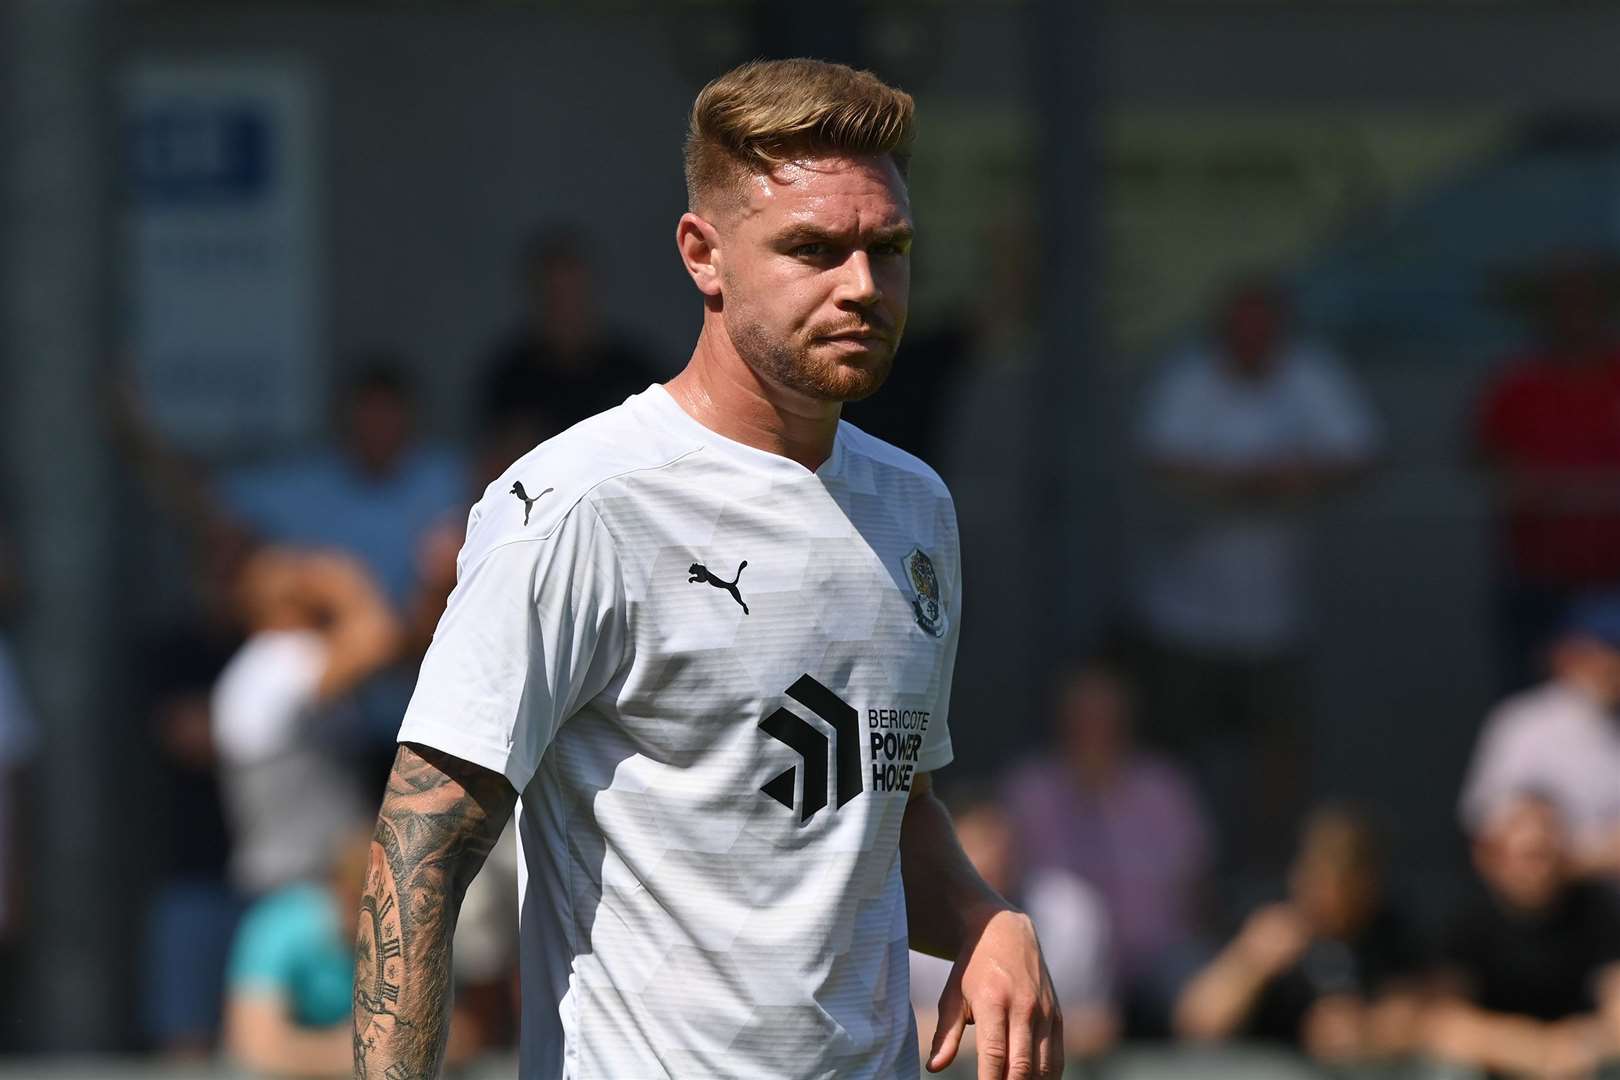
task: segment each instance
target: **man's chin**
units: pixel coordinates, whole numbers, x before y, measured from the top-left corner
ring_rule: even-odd
[[[885,383],[892,369],[892,355],[882,354],[858,360],[846,359],[838,361],[827,374],[826,383],[829,399],[844,402],[857,402],[875,394]]]
[[[885,358],[881,364],[840,364],[828,380],[828,397],[835,402],[861,402],[880,390],[889,378],[889,361]]]
[[[765,354],[755,361],[744,354],[745,362],[764,378],[787,389],[822,401],[843,403],[862,400],[876,393],[887,379],[892,368],[893,356],[892,351],[838,350],[846,355],[836,356],[818,355],[813,349],[794,354]]]

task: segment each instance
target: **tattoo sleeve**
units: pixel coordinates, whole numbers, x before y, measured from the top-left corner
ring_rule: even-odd
[[[425,1080],[438,1075],[448,1030],[451,940],[463,895],[509,819],[517,795],[502,775],[426,747],[406,744],[399,747],[373,839],[367,881],[358,920],[354,999],[354,1076],[359,1080]]]

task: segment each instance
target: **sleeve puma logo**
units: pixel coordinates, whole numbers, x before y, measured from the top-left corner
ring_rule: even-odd
[[[509,492],[524,503],[524,526],[529,523],[531,509],[535,502],[540,498],[554,490],[552,487],[548,487],[533,497],[528,496],[521,482],[517,481],[513,485]]]

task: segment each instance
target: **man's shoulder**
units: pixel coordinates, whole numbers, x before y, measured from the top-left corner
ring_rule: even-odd
[[[640,472],[664,468],[700,449],[700,444],[668,431],[649,410],[642,394],[588,418],[540,444],[514,462],[486,487],[468,519],[468,550],[485,550],[510,541],[550,539],[603,484]]]
[[[1489,714],[1486,721],[1486,733],[1501,735],[1528,729],[1544,729],[1549,726],[1560,726],[1580,723],[1591,709],[1576,694],[1554,681],[1550,681],[1518,692],[1504,699]]]
[[[877,472],[913,481],[937,497],[948,501],[951,497],[948,487],[935,469],[915,455],[869,433],[847,421],[840,421],[840,433],[847,453],[864,459]]]

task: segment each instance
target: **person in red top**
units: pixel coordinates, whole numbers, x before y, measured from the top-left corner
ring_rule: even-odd
[[[1504,366],[1487,387],[1479,417],[1478,441],[1491,478],[1504,540],[1502,607],[1506,669],[1516,683],[1532,678],[1533,658],[1577,595],[1620,586],[1620,348],[1609,318],[1619,273],[1593,259],[1570,261],[1536,275],[1524,297],[1534,322],[1537,345]]]

